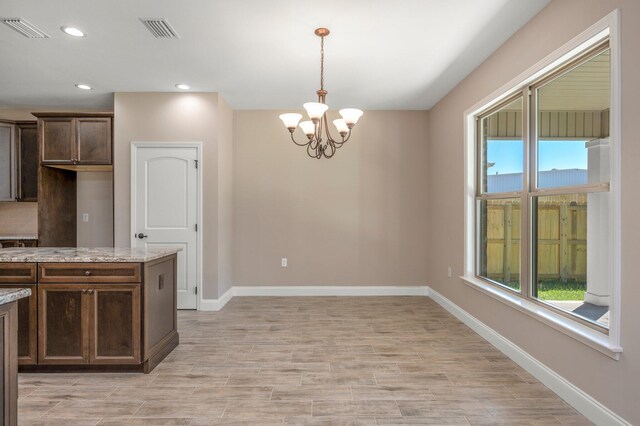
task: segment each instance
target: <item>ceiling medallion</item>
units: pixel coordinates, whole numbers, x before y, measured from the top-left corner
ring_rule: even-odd
[[[320,89],[316,92],[318,96],[318,102],[310,102],[302,104],[311,120],[300,122],[302,114],[293,113],[281,114],[279,117],[290,132],[292,141],[299,146],[306,146],[308,155],[313,158],[319,159],[323,157],[331,158],[340,147],[350,138],[352,129],[363,114],[362,110],[351,108],[342,109],[338,112],[343,118],[332,120],[342,140],[334,140],[330,134],[326,112],[329,107],[324,103],[327,92],[324,88],[324,39],[331,32],[325,28],[317,28],[314,33],[321,38],[320,73]],[[299,143],[295,140],[294,133],[298,124],[309,140],[304,143]]]

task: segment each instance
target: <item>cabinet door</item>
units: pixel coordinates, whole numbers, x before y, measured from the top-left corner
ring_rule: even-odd
[[[76,157],[75,131],[74,118],[41,118],[39,121],[39,132],[41,148],[41,163],[62,163],[71,164]]]
[[[38,364],[87,364],[89,360],[89,333],[88,298],[86,286],[77,284],[38,284]]]
[[[0,284],[0,289],[21,288],[29,288],[31,291],[31,296],[18,300],[18,359],[19,365],[32,365],[37,363],[37,297],[37,288],[35,284],[31,285],[21,284]]]
[[[16,185],[15,178],[15,125],[0,122],[0,201],[15,201],[15,189]]]
[[[79,164],[112,164],[112,151],[111,118],[76,118],[77,151]]]
[[[90,347],[90,364],[137,364],[141,363],[140,336],[141,325],[140,306],[140,284],[92,284],[87,287],[91,302],[90,313],[91,340]]]
[[[34,123],[33,125],[22,125],[18,126],[18,154],[19,158],[18,163],[18,177],[17,181],[18,185],[18,201],[37,201],[38,156],[37,131],[37,127]]]

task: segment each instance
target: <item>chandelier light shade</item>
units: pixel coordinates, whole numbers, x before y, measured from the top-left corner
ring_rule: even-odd
[[[321,38],[320,88],[317,92],[318,102],[309,102],[302,104],[310,120],[300,121],[303,115],[295,113],[281,114],[279,117],[290,133],[292,141],[299,146],[305,146],[310,157],[318,159],[323,157],[331,158],[340,147],[350,138],[352,129],[363,114],[361,110],[353,108],[346,108],[338,111],[342,118],[332,121],[340,136],[338,140],[331,136],[326,113],[329,108],[325,103],[325,99],[328,92],[324,89],[324,37],[328,36],[330,32],[327,28],[317,28],[314,33]],[[297,142],[293,135],[298,125],[307,137],[306,142]]]
[[[298,125],[298,124],[302,117],[302,115],[297,113],[286,113],[288,114],[284,114],[280,115],[280,118],[288,129],[295,129]]]

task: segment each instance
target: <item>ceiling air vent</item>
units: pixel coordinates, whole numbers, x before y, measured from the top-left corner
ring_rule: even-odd
[[[51,37],[27,21],[21,18],[1,18],[2,22],[24,36],[28,38],[49,38]]]
[[[181,38],[165,18],[158,18],[150,19],[140,18],[141,21],[154,36],[155,38],[170,39],[176,39]]]

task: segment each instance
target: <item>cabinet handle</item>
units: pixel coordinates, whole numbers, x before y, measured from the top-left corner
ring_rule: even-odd
[[[87,291],[87,289],[82,289],[82,293],[85,294]]]
[[[94,289],[93,291],[93,289],[89,289],[87,290],[88,294],[93,294]]]
[[[85,276],[90,276],[91,275],[91,271],[87,271],[89,270],[85,271]]]
[[[164,287],[164,274],[160,274],[159,277],[159,290],[162,290]]]

